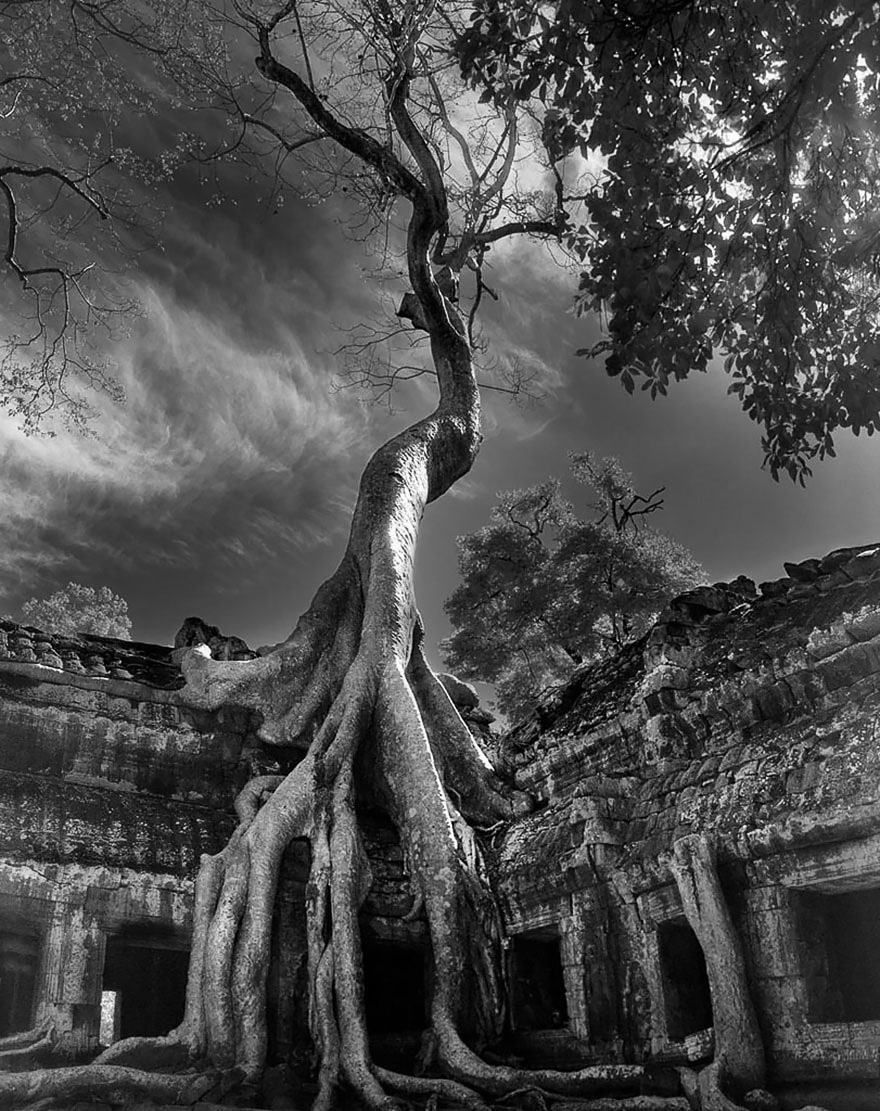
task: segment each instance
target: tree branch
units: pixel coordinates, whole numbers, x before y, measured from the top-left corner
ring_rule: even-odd
[[[257,30],[261,52],[255,63],[261,74],[268,80],[288,89],[312,119],[327,136],[374,168],[402,194],[414,202],[425,199],[425,188],[410,170],[404,166],[388,147],[378,143],[371,135],[359,128],[348,126],[329,111],[314,91],[298,74],[276,59],[272,53],[268,27],[262,26]]]
[[[8,176],[16,176],[30,178],[50,177],[60,182],[78,196],[87,204],[97,212],[102,219],[106,219],[110,216],[107,208],[100,195],[90,193],[81,187],[81,183],[89,180],[113,161],[108,158],[99,166],[88,174],[75,178],[53,167],[46,166],[30,168],[15,165],[0,167],[0,181]]]
[[[564,227],[564,218],[560,212],[554,220],[527,220],[511,221],[486,231],[474,234],[474,241],[483,245],[491,244],[509,236],[524,234],[548,237],[557,239],[561,237]]]
[[[243,122],[265,131],[275,139],[287,153],[292,153],[311,143],[327,138],[327,134],[319,133],[308,134],[296,140],[287,140],[276,127],[248,113],[242,112],[242,118]]]

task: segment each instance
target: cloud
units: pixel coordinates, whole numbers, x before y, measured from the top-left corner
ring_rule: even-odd
[[[457,481],[449,490],[448,496],[453,499],[465,502],[474,501],[482,496],[482,485],[470,477],[465,477]]]
[[[52,437],[25,437],[9,418],[0,418],[0,449],[4,478],[0,501],[0,583],[8,594],[35,591],[43,581],[54,581],[106,563],[167,565],[210,558],[221,566],[243,570],[254,565],[270,550],[307,551],[319,546],[345,523],[343,508],[352,495],[348,460],[359,451],[366,426],[360,409],[331,397],[327,387],[328,369],[307,357],[292,330],[279,327],[269,349],[244,340],[236,320],[181,304],[165,290],[149,286],[141,291],[147,314],[138,329],[117,352],[119,378],[127,397],[123,407],[101,399],[93,435],[84,437],[62,430]]]

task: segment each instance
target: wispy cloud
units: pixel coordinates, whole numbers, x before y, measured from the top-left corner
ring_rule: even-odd
[[[271,348],[260,350],[244,339],[235,322],[182,305],[161,289],[144,288],[145,318],[138,330],[117,352],[119,378],[128,398],[121,408],[102,401],[92,437],[61,431],[54,437],[25,437],[8,418],[0,418],[0,451],[4,480],[0,495],[0,582],[8,595],[36,589],[39,584],[104,562],[169,564],[204,557],[207,550],[222,563],[247,567],[280,545],[290,551],[314,549],[345,522],[339,507],[348,499],[348,460],[361,439],[364,423],[361,411],[330,396],[327,386],[328,370],[306,355],[292,330],[277,328]]]

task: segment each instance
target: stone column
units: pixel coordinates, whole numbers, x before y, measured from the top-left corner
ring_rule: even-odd
[[[60,1049],[73,1055],[79,1055],[96,1045],[100,1018],[100,1001],[105,939],[94,916],[87,915],[82,903],[60,900],[54,907],[45,939],[41,981],[38,987],[38,1021],[48,1017],[53,1020]]]

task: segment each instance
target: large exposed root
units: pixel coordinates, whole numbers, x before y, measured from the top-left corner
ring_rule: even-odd
[[[12,1070],[17,1071],[38,1065],[41,1060],[54,1049],[55,1043],[54,1023],[48,1019],[32,1029],[0,1038],[0,1070]]]
[[[553,1105],[554,1111],[691,1111],[691,1105],[685,1097],[641,1096],[592,1099],[570,1103],[558,1102]]]
[[[440,1063],[448,1075],[480,1091],[496,1095],[530,1085],[561,1093],[582,1094],[637,1085],[643,1072],[640,1066],[597,1066],[571,1074],[548,1070],[535,1073],[486,1063],[461,1039],[461,1005],[469,987],[476,987],[476,997],[471,997],[471,1007],[485,1023],[503,1013],[500,981],[494,971],[500,964],[500,933],[495,902],[479,867],[479,854],[469,828],[463,824],[446,794],[416,699],[404,677],[392,665],[384,669],[376,711],[381,767],[386,783],[393,784],[394,814],[415,878],[421,887],[429,929],[435,970],[431,1017]],[[464,983],[463,951],[474,956],[478,973],[475,986]],[[490,1028],[476,1031],[489,1039],[499,1031]]]
[[[39,1103],[45,1106],[68,1106],[80,1100],[94,1100],[98,1095],[103,1103],[127,1104],[145,1100],[184,1105],[192,1104],[222,1083],[222,1073],[215,1071],[195,1074],[165,1075],[120,1066],[93,1064],[82,1066],[0,1074],[0,1108],[18,1108]]]
[[[726,1059],[722,1052],[696,1075],[696,1087],[691,1086],[689,1090],[692,1098],[696,1095],[701,1111],[744,1111],[743,1107],[728,1096],[724,1090],[728,1075]]]
[[[487,1105],[482,1096],[471,1088],[456,1081],[437,1077],[410,1076],[379,1067],[374,1065],[373,1071],[378,1081],[388,1090],[418,1097],[435,1096],[454,1106],[463,1106],[472,1111],[487,1111]]]
[[[86,1069],[34,1073],[0,1090],[8,1105],[69,1100],[86,1091],[108,1102],[147,1098],[184,1104],[234,1075],[253,1086],[258,1084],[267,1053],[266,986],[274,905],[283,852],[294,838],[309,839],[312,866],[306,891],[310,1020],[319,1062],[317,1111],[330,1111],[343,1084],[368,1107],[384,1111],[393,1105],[392,1092],[480,1110],[486,1099],[527,1087],[580,1099],[603,1093],[636,1091],[643,1071],[639,1066],[600,1065],[574,1072],[530,1071],[486,1063],[470,1045],[495,1039],[504,1010],[505,988],[499,976],[503,930],[474,832],[446,790],[444,776],[461,729],[448,739],[454,708],[443,701],[421,658],[405,669],[393,659],[377,667],[366,652],[348,670],[306,756],[287,776],[257,778],[246,787],[235,806],[241,822],[223,851],[203,859],[196,885],[194,927],[185,1017],[168,1037],[119,1042]],[[366,1027],[358,914],[372,879],[360,837],[353,774],[358,747],[369,743],[378,794],[399,829],[414,888],[427,920],[434,969],[430,1032],[443,1076],[405,1077],[372,1063]],[[455,779],[474,811],[486,818],[502,789],[479,759],[467,754]],[[174,1070],[206,1060],[219,1070],[198,1075],[152,1073],[127,1066],[136,1062]],[[628,1100],[629,1107],[677,1107],[655,1100],[647,1105]]]
[[[183,653],[181,666],[187,682],[187,697],[189,702],[211,709],[227,703],[257,708],[264,720],[259,734],[264,743],[307,748],[314,723],[322,719],[335,699],[344,676],[357,655],[363,599],[355,561],[348,551],[334,574],[319,589],[308,611],[301,617],[290,637],[266,655],[247,661],[215,661],[194,650]]]
[[[343,1086],[376,1111],[389,1111],[394,1093],[481,1110],[486,1100],[525,1088],[581,1099],[615,1091],[624,1096],[637,1090],[643,1071],[639,1065],[601,1065],[573,1072],[531,1071],[486,1063],[472,1047],[493,1042],[501,1032],[507,993],[501,976],[503,927],[472,823],[492,823],[511,817],[524,800],[513,803],[423,658],[415,619],[408,627],[406,650],[375,643],[374,627],[387,620],[387,611],[366,609],[357,654],[331,682],[324,672],[320,681],[336,692],[315,729],[307,753],[288,775],[252,779],[235,802],[240,824],[222,852],[202,858],[195,893],[194,924],[185,1015],[179,1027],[166,1037],[117,1043],[86,1069],[35,1073],[8,1089],[12,1103],[74,1101],[80,1091],[109,1102],[140,1098],[184,1103],[235,1077],[256,1092],[267,1055],[267,982],[274,908],[283,854],[294,838],[307,839],[312,849],[306,908],[310,1026],[319,1065],[317,1111],[331,1111]],[[429,1038],[441,1076],[406,1077],[373,1064],[366,1025],[359,913],[372,879],[361,840],[353,769],[361,748],[367,780],[356,787],[386,809],[398,830],[418,907],[423,909],[432,952],[433,980]],[[359,638],[349,632],[330,639],[350,646]],[[677,1107],[655,1100],[629,1107]],[[213,1070],[193,1076],[179,1071],[205,1066]],[[137,1063],[167,1071],[155,1074],[132,1066]]]
[[[599,1066],[572,1073],[515,1069],[485,1063],[461,1037],[461,1023],[474,1014],[469,1037],[488,1042],[498,1036],[505,992],[500,977],[502,928],[474,834],[445,789],[443,775],[449,750],[438,759],[431,741],[449,719],[443,702],[441,718],[426,725],[427,710],[439,702],[420,661],[406,672],[397,665],[351,667],[306,757],[287,776],[256,779],[242,793],[235,807],[242,821],[222,853],[203,858],[196,888],[195,921],[186,1012],[183,1022],[168,1038],[121,1043],[107,1051],[96,1068],[108,1068],[110,1060],[142,1059],[145,1050],[168,1054],[169,1064],[181,1047],[256,1084],[266,1060],[266,983],[273,909],[283,852],[294,837],[308,837],[313,853],[307,891],[307,925],[311,1030],[320,1061],[318,1111],[333,1107],[340,1084],[354,1091],[367,1106],[385,1111],[393,1102],[389,1093],[431,1097],[478,1110],[486,1094],[497,1096],[526,1087],[579,1097],[637,1087],[642,1071],[638,1066]],[[358,747],[368,741],[374,757],[378,788],[400,832],[412,879],[427,919],[435,972],[430,1026],[443,1076],[411,1078],[373,1065],[365,1022],[361,947],[358,914],[372,879],[360,837],[352,772]],[[500,791],[477,759],[456,781],[468,777],[482,814]],[[422,697],[415,696],[409,676],[417,675]]]
[[[109,1103],[140,1099],[185,1103],[236,1076],[252,1092],[260,1081],[267,1057],[267,984],[274,908],[284,852],[295,838],[310,842],[311,865],[306,895],[309,1023],[318,1063],[317,1111],[331,1111],[343,1086],[374,1111],[389,1111],[393,1092],[480,1109],[486,1095],[497,1097],[525,1088],[579,1099],[608,1092],[633,1093],[643,1074],[640,1065],[600,1065],[574,1072],[530,1071],[486,1063],[475,1050],[501,1034],[507,995],[502,975],[503,925],[475,830],[508,820],[528,807],[528,799],[502,784],[424,659],[412,585],[416,540],[423,508],[469,469],[479,442],[479,406],[467,344],[438,301],[433,310],[432,352],[442,390],[437,410],[378,449],[364,472],[345,556],[289,639],[262,659],[218,663],[191,651],[182,660],[189,702],[206,706],[234,703],[259,710],[261,739],[306,753],[285,777],[261,777],[248,784],[235,804],[240,824],[222,852],[202,858],[196,884],[193,937],[184,1020],[168,1037],[121,1043],[86,1068],[14,1077],[19,1107],[38,1100],[74,1103],[80,1092]],[[412,1078],[375,1067],[366,1028],[359,913],[372,879],[359,830],[358,803],[385,810],[400,835],[416,906],[425,918],[433,971],[428,1041],[441,1076]],[[149,1059],[165,1069],[206,1068],[207,1072],[153,1074],[127,1065]],[[421,213],[410,229],[410,252],[427,251]],[[433,301],[426,263],[415,287]],[[658,1100],[640,1105],[631,1098],[628,1107],[676,1107]]]
[[[0,1037],[0,1054],[33,1046],[45,1039],[50,1034],[53,1024],[51,1019],[46,1019],[36,1026],[27,1030]]]
[[[439,766],[445,789],[455,797],[459,810],[468,822],[477,826],[490,826],[502,818],[508,818],[531,809],[531,799],[526,795],[503,785],[458,712],[445,689],[427,663],[421,645],[421,629],[417,625],[412,654],[407,669],[407,680],[418,705],[423,726],[427,732],[432,753]]]

